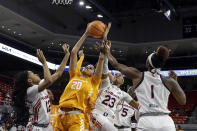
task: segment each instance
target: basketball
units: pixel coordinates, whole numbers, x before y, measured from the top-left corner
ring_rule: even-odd
[[[106,27],[106,25],[101,21],[96,20],[94,21],[90,23],[89,22],[88,29],[88,33],[94,38],[101,38],[103,35],[105,31]]]

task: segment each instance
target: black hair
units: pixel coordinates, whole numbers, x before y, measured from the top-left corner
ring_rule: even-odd
[[[167,59],[168,59],[169,53],[167,48],[163,46],[159,46],[156,53],[153,54],[151,58],[152,63],[155,68],[162,68],[164,65]]]
[[[29,109],[26,104],[27,88],[29,87],[28,78],[28,71],[22,71],[17,74],[15,78],[14,89],[12,97],[13,104],[15,115],[15,123],[17,124],[26,126],[28,122],[29,118]]]
[[[157,53],[153,54],[152,58],[151,56],[151,60],[152,62],[154,67],[157,68],[162,68],[164,66],[165,62],[166,61],[162,61],[164,60],[160,57],[155,54]]]

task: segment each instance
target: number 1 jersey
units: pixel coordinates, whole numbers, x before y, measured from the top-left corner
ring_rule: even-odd
[[[168,98],[170,93],[169,89],[165,86],[165,84],[162,80],[162,79],[161,75],[156,74],[152,74],[152,73],[148,71],[143,73],[143,78],[137,88],[136,86],[135,92],[137,96],[138,100],[138,101],[140,104],[139,113],[140,115],[146,113],[169,113],[171,112],[167,109],[168,103]]]

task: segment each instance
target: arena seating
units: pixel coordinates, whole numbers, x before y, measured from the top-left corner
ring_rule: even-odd
[[[4,101],[11,102],[11,98],[13,90],[13,87],[14,83],[12,79],[10,79],[0,76],[0,101]]]
[[[191,114],[192,111],[197,103],[197,99],[196,94],[197,96],[197,91],[192,91],[194,92],[186,92],[186,98],[187,100],[186,105],[179,105],[177,101],[171,96],[170,95],[168,107],[171,112],[170,116],[171,116],[176,124],[185,124],[187,122],[188,118]]]

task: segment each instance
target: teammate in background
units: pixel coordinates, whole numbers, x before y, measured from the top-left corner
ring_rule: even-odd
[[[117,122],[115,123],[115,127],[119,128],[118,129],[118,131],[131,131],[131,128],[132,120],[135,116],[134,115],[136,109],[135,109],[128,104],[129,103],[123,102],[120,106],[121,110],[116,112],[117,118]]]
[[[13,97],[12,99],[14,103],[13,105],[16,115],[16,120],[17,124],[26,126],[26,130],[31,131],[38,131],[36,130],[43,131],[52,131],[52,127],[49,123],[50,111],[50,103],[48,94],[46,88],[50,86],[53,83],[62,75],[70,54],[69,51],[69,46],[65,44],[61,47],[65,50],[64,51],[66,54],[60,66],[56,72],[52,75],[51,75],[47,65],[47,63],[42,51],[38,48],[37,53],[38,60],[42,63],[43,67],[44,74],[44,78],[42,81],[40,78],[37,74],[35,74],[31,71],[23,71],[18,74],[16,78],[14,88]]]
[[[179,104],[184,105],[186,104],[186,99],[184,91],[182,89],[178,83],[177,80],[171,77],[165,77],[160,75],[160,70],[164,65],[167,59],[168,59],[169,53],[167,48],[163,46],[160,46],[155,53],[150,54],[147,59],[146,64],[148,71],[144,72],[141,72],[135,68],[131,67],[118,63],[118,61],[111,55],[110,50],[111,44],[110,42],[107,46],[105,43],[105,48],[107,49],[109,61],[113,67],[121,72],[129,78],[133,80],[133,83],[136,89],[135,90],[140,106],[139,113],[139,117],[140,117],[138,122],[137,131],[175,131],[175,126],[173,120],[168,114],[171,112],[167,109],[169,93],[173,93],[172,94],[178,102]],[[169,76],[174,76],[172,71]]]
[[[84,68],[82,72],[80,70],[84,57],[85,56],[81,56],[80,60],[77,62],[77,53],[79,50],[84,41],[89,35],[87,29],[86,30],[86,31],[80,39],[76,44],[72,50],[71,54],[70,63],[70,71],[69,69],[70,78],[69,82],[66,87],[60,99],[59,103],[59,107],[62,112],[58,117],[57,121],[55,125],[55,130],[58,131],[68,130],[69,131],[84,131],[86,110],[91,104],[93,107],[94,101],[91,101],[91,94],[97,94],[98,89],[100,84],[102,71],[103,70],[104,54],[103,52],[100,52],[98,63],[96,68],[95,70],[93,65],[88,65]]]
[[[51,90],[47,89],[48,95],[49,95],[50,105],[50,123],[54,131],[55,124],[58,114],[58,113],[59,107],[58,109],[59,106],[58,105],[54,105],[53,103],[54,99],[54,96]]]
[[[103,67],[103,71],[102,82],[100,86],[99,92],[94,109],[91,114],[90,118],[93,125],[92,124],[92,128],[96,130],[97,129],[103,131],[115,131],[117,130],[114,124],[117,120],[116,113],[118,104],[123,101],[125,101],[137,109],[138,108],[138,104],[134,101],[130,95],[120,90],[120,88],[119,88],[124,82],[123,76],[119,73],[115,74],[113,80],[112,85],[109,78],[108,61],[107,57],[105,55],[105,59]],[[105,40],[106,42],[104,43],[108,43],[110,41]]]
[[[135,124],[136,122],[136,112],[137,112],[139,111],[135,109],[128,104],[129,103],[124,102],[119,105],[121,110],[116,112],[117,118],[117,122],[115,123],[115,127],[117,127],[119,131],[131,131],[131,127],[132,123]],[[138,101],[133,87],[131,87],[127,90],[130,92],[128,92],[131,97],[136,101]]]

